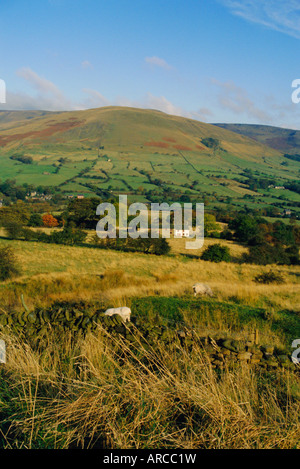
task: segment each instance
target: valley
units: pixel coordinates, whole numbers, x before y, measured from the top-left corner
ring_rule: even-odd
[[[300,197],[294,186],[299,174],[299,161],[285,158],[283,152],[255,139],[252,132],[251,138],[220,127],[155,111],[130,108],[108,107],[84,111],[58,112],[0,112],[0,146],[1,180],[14,179],[17,185],[26,185],[31,193],[39,186],[48,188],[66,198],[81,195],[85,197],[97,196],[104,197],[121,193],[127,194],[130,200],[146,202],[160,201],[203,202],[211,209],[225,209],[238,210],[247,208],[267,216],[284,216],[285,211],[291,212],[294,217],[298,218]]]

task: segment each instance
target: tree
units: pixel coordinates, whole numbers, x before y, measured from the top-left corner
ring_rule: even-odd
[[[217,262],[217,263],[222,261],[226,262],[230,262],[231,258],[229,249],[227,246],[223,246],[220,244],[214,244],[209,246],[208,246],[201,256],[201,259],[206,261]]]
[[[41,215],[37,213],[32,213],[28,222],[28,226],[37,227],[43,226],[44,224],[43,219]]]
[[[96,215],[96,210],[98,206],[102,201],[100,198],[92,197],[91,198],[81,199],[77,199],[70,201],[67,210],[67,215],[68,221],[71,221],[75,223],[77,227],[91,229],[95,228],[100,217]]]
[[[220,148],[220,144],[219,140],[211,137],[209,137],[201,140],[204,145],[209,148],[212,148],[214,152],[218,149]]]
[[[74,245],[83,243],[87,236],[87,233],[75,227],[72,223],[67,223],[64,227],[63,231],[59,232],[59,241],[63,244]]]
[[[159,238],[155,239],[150,239],[151,243],[151,247],[150,252],[157,255],[165,255],[169,253],[171,248],[170,247],[170,246],[165,238]]]
[[[259,229],[257,220],[253,216],[245,215],[241,215],[229,222],[228,228],[234,231],[236,239],[242,242],[248,242],[252,238],[253,238],[259,234]]]
[[[298,265],[300,264],[299,249],[296,245],[291,245],[293,246],[288,247],[285,251],[289,259],[291,265]]]
[[[217,222],[216,224],[216,218],[214,215],[207,213],[205,213],[204,216],[204,237],[209,236],[209,233],[213,232],[217,232],[220,231],[220,226]]]
[[[293,232],[293,228],[291,225],[287,225],[280,221],[276,221],[273,225],[274,229],[274,233],[273,234],[274,240],[282,244],[287,245],[294,244],[295,240]]]
[[[0,248],[0,281],[3,281],[8,279],[20,273],[19,268],[17,267],[15,255],[13,251],[10,247],[3,247],[5,248]]]
[[[249,247],[249,253],[243,255],[243,260],[246,262],[255,264],[259,265],[276,264],[289,264],[290,262],[288,255],[284,250],[282,246],[278,245],[274,246],[265,242],[266,243],[256,244]]]
[[[30,217],[30,213],[28,210],[28,208],[23,202],[6,207],[1,208],[0,213],[0,223],[3,227],[6,223],[10,222],[14,222],[18,223],[22,225],[27,224]]]
[[[49,227],[54,227],[58,226],[58,220],[50,214],[44,214],[42,218],[44,226]]]
[[[9,220],[3,224],[6,233],[10,239],[17,239],[23,236],[23,227],[19,222],[11,220]]]
[[[87,233],[81,230],[76,228],[72,221],[64,226],[63,230],[59,231],[54,230],[50,235],[43,233],[39,233],[38,237],[39,241],[49,243],[61,244],[70,245],[78,245],[84,242],[85,238],[86,240]]]

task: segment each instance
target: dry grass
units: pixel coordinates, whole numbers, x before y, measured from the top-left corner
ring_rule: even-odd
[[[11,380],[11,394],[19,398],[14,403],[14,415],[10,416],[10,431],[5,435],[6,447],[21,447],[34,448],[38,444],[42,447],[62,448],[75,447],[133,448],[224,449],[299,448],[300,427],[299,422],[299,380],[289,372],[279,373],[270,377],[246,367],[216,373],[201,354],[201,350],[196,348],[191,352],[158,344],[156,348],[128,347],[126,343],[109,338],[101,328],[96,332],[72,346],[67,338],[58,348],[55,338],[49,336],[49,342],[44,349],[35,351],[12,337],[6,337],[10,349],[7,371]]]
[[[4,307],[17,307],[20,303],[20,294],[23,293],[29,305],[39,303],[45,305],[60,299],[65,300],[75,298],[86,300],[108,299],[109,301],[118,302],[118,298],[130,298],[134,296],[160,295],[167,296],[179,296],[192,293],[191,286],[198,281],[209,283],[219,300],[240,302],[245,304],[280,309],[299,309],[300,305],[299,286],[300,270],[298,266],[258,266],[249,264],[227,263],[223,262],[218,264],[180,255],[185,241],[172,239],[172,256],[157,256],[138,253],[125,253],[94,248],[74,247],[17,241],[1,241],[1,245],[9,245],[14,248],[23,274],[13,281],[4,282],[0,291],[0,304]],[[252,280],[258,275],[271,269],[281,274],[286,282],[281,285],[259,285]],[[224,241],[236,256],[241,254],[243,247]]]
[[[195,348],[191,353],[175,347],[171,348],[158,343],[155,349],[142,347],[130,348],[122,341],[117,343],[100,328],[97,332],[77,341],[67,334],[61,341],[52,333],[38,350],[11,335],[0,335],[7,341],[8,363],[0,372],[0,409],[6,420],[0,441],[5,448],[63,448],[72,447],[141,448],[180,448],[185,449],[210,448],[299,448],[299,422],[300,400],[299,379],[287,371],[270,374],[243,367],[218,373],[201,357],[200,349]],[[299,310],[299,267],[287,266],[261,266],[232,263],[215,264],[191,257],[183,256],[185,240],[172,240],[172,256],[159,256],[16,241],[0,241],[2,245],[10,245],[15,249],[23,274],[12,281],[2,282],[0,290],[0,309],[7,311],[23,308],[21,298],[22,293],[28,307],[47,306],[58,300],[100,301],[114,306],[129,305],[134,297],[158,296],[191,298],[191,287],[195,281],[202,281],[211,285],[217,301],[253,306],[266,307],[275,318],[280,309]],[[213,317],[201,307],[205,331],[233,332],[238,329],[234,323],[229,324],[221,310],[215,309]],[[271,321],[266,321],[259,331],[263,343],[271,343],[279,348],[285,343],[279,332],[270,328]],[[254,282],[255,276],[271,269],[278,271],[284,278],[285,283],[278,285],[261,285]],[[185,322],[192,327],[199,326],[199,320],[191,308],[181,311]],[[230,243],[231,252],[238,258],[244,248]],[[237,333],[243,338],[250,331],[246,328]],[[149,319],[155,315],[148,310]]]

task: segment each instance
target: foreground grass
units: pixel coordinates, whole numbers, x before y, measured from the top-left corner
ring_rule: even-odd
[[[0,392],[1,432],[0,443],[2,448],[50,448],[54,449],[71,448],[157,449],[162,448],[208,449],[251,448],[255,449],[278,448],[284,449],[299,448],[300,382],[297,376],[288,371],[272,373],[243,366],[233,370],[226,369],[219,373],[212,369],[197,347],[190,351],[177,347],[167,347],[159,343],[154,349],[140,345],[128,347],[126,343],[108,336],[101,327],[84,339],[76,340],[67,335],[62,341],[51,335],[35,349],[10,335],[5,336],[9,350],[9,362],[1,369]]]

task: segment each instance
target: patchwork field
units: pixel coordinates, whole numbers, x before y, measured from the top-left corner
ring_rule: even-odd
[[[170,200],[183,196],[188,197],[194,202],[209,198],[211,207],[228,202],[239,207],[249,204],[255,209],[262,204],[266,207],[283,207],[287,205],[298,214],[300,197],[298,193],[285,189],[280,191],[267,188],[251,190],[246,183],[249,174],[258,179],[268,178],[280,186],[290,185],[299,171],[299,162],[284,158],[283,153],[253,139],[219,127],[154,111],[115,107],[108,107],[84,111],[37,114],[15,113],[2,111],[0,125],[0,145],[1,179],[14,178],[19,185],[24,183],[46,186],[58,186],[62,193],[81,193],[87,196],[105,191],[115,194],[122,193],[143,195],[145,201],[154,196],[166,197]],[[31,157],[31,164],[26,164],[14,157]],[[217,146],[211,147],[209,138]]]

